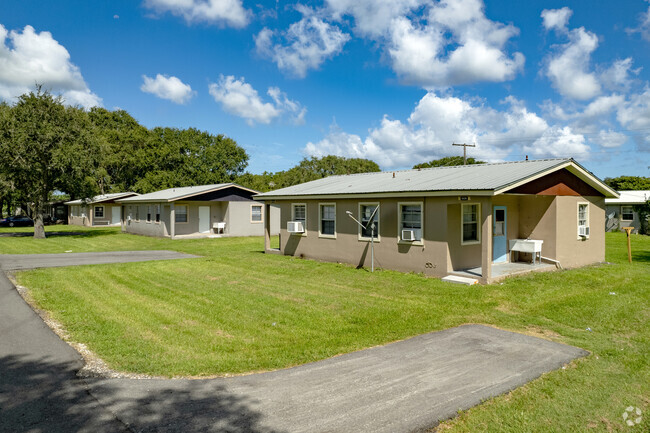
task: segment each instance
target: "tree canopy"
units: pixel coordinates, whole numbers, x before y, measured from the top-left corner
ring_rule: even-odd
[[[618,176],[620,177],[610,178],[608,177],[603,180],[609,186],[618,191],[633,190],[650,190],[650,177],[626,176]]]
[[[427,168],[436,167],[451,166],[455,166],[464,165],[464,160],[462,156],[449,156],[427,162],[414,165],[413,169]],[[476,160],[475,158],[471,157],[467,158],[467,165],[474,164],[482,164],[486,162],[484,161]]]
[[[370,160],[357,158],[348,158],[330,155],[321,158],[313,157],[308,159],[304,158],[299,164],[288,170],[274,173],[270,172],[265,172],[259,175],[248,173],[242,175],[235,181],[244,186],[263,192],[286,187],[322,178],[332,175],[337,175],[372,172],[376,172],[380,171],[379,166],[374,162]]]
[[[34,237],[44,238],[43,217],[44,206],[54,190],[64,191],[72,195],[86,197],[92,195],[96,190],[95,174],[98,164],[99,144],[88,117],[84,111],[75,107],[65,107],[59,98],[37,87],[36,91],[20,96],[16,104],[8,109],[4,108],[0,113],[0,152],[3,156],[0,160],[0,171],[6,179],[14,185],[22,199],[33,205],[36,214]]]

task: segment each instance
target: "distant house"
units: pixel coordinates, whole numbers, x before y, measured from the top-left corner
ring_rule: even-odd
[[[121,205],[115,202],[118,199],[139,195],[134,192],[124,192],[122,193],[114,193],[99,195],[87,200],[80,199],[64,202],[68,207],[68,224],[87,226],[119,226],[121,222]]]
[[[198,236],[262,236],[264,232],[264,214],[262,205],[251,198],[259,192],[233,183],[172,188],[119,200],[123,213],[122,230],[127,233],[161,237]]]
[[[620,198],[609,198],[605,200],[606,206],[606,231],[617,231],[624,227],[634,227],[633,233],[638,233],[641,223],[638,212],[635,210],[635,206],[645,204],[650,198],[650,190],[641,190],[637,191],[619,191]]]
[[[616,198],[618,194],[573,159],[542,160],[333,176],[257,195],[255,199],[264,202],[267,208],[279,207],[281,215],[280,248],[270,248],[270,229],[267,225],[266,248],[267,252],[370,267],[372,248],[378,267],[442,277],[452,274],[471,276],[482,282],[491,282],[515,272],[553,266],[573,267],[605,261],[605,198]],[[372,235],[371,218],[377,228]]]

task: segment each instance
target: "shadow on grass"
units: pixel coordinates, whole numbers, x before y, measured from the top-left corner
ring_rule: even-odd
[[[261,415],[249,408],[250,403],[243,398],[229,394],[225,388],[214,386],[202,388],[199,381],[196,389],[174,389],[173,383],[168,387],[157,388],[155,392],[147,391],[144,381],[124,380],[102,380],[92,396],[84,379],[76,378],[74,363],[55,363],[44,358],[36,360],[11,355],[0,357],[0,431],[58,432],[89,431],[98,432],[194,432],[273,433],[274,431],[260,425]],[[138,388],[131,393],[129,382]]]

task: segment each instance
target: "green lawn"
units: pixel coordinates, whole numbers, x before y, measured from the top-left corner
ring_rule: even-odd
[[[628,265],[624,234],[607,234],[607,259],[611,264],[509,279],[502,284],[470,287],[454,285],[417,275],[388,271],[371,273],[348,266],[263,254],[261,238],[231,238],[175,241],[124,235],[110,229],[98,234],[76,237],[55,237],[45,240],[0,238],[0,251],[13,253],[145,249],[170,249],[204,255],[201,259],[36,270],[18,274],[19,284],[29,287],[36,302],[63,324],[74,341],[83,342],[116,370],[167,376],[190,375],[202,376],[275,369],[300,364],[465,323],[482,323],[545,337],[589,350],[592,355],[503,396],[467,411],[439,428],[456,432],[499,431],[521,432],[584,431],[646,431],[650,430],[650,237],[633,236],[634,263]],[[643,408],[643,424],[631,429],[622,423],[622,412],[630,405]]]

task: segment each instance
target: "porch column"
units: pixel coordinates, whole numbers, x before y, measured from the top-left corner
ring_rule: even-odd
[[[265,249],[265,252],[271,250],[271,233],[270,222],[271,218],[270,215],[271,213],[270,204],[265,202],[263,206],[263,213],[262,217],[264,222]]]
[[[170,231],[171,239],[175,239],[175,204],[173,201],[170,206]]]
[[[490,197],[481,204],[482,225],[481,230],[481,244],[482,258],[481,273],[482,275],[481,282],[487,284],[491,278],[492,253],[492,202]]]

